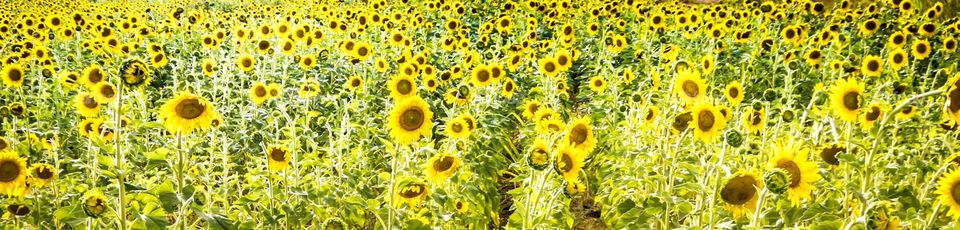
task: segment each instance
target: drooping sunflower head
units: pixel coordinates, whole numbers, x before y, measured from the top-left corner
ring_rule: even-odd
[[[425,183],[418,181],[402,181],[396,185],[395,194],[395,198],[401,202],[395,202],[395,206],[399,207],[403,204],[407,204],[409,207],[414,208],[418,207],[424,199],[428,196],[430,192],[429,187]]]
[[[765,108],[756,109],[750,107],[744,115],[744,119],[743,121],[746,126],[748,133],[758,133],[762,132],[764,127],[766,123],[766,117]]]
[[[212,119],[216,114],[213,105],[208,102],[204,98],[185,92],[181,92],[161,106],[159,118],[161,119],[167,131],[174,133],[189,134],[198,130],[204,130],[210,128]]]
[[[854,78],[840,79],[831,89],[830,97],[831,105],[835,115],[842,120],[850,122],[856,122],[859,113],[862,109],[864,84],[859,82]]]
[[[124,84],[131,86],[137,86],[147,84],[151,81],[150,73],[150,69],[141,61],[137,60],[132,60],[125,62],[121,68],[122,77]]]
[[[879,104],[870,104],[865,110],[861,118],[861,127],[864,129],[868,129],[872,128],[875,123],[879,121],[884,117],[885,113],[884,114],[885,107]]]
[[[282,145],[271,145],[267,147],[266,153],[268,160],[268,166],[269,170],[276,172],[282,171],[288,167],[290,162],[291,156],[290,152],[288,148]]]
[[[410,97],[416,97],[418,89],[413,77],[409,75],[402,74],[396,75],[391,78],[387,85],[391,98],[397,100],[401,100]]]
[[[552,134],[559,133],[565,130],[567,128],[563,122],[558,116],[554,116],[546,119],[541,120],[536,122],[536,132],[540,134]]]
[[[447,154],[438,154],[438,155],[431,157],[424,166],[425,170],[424,171],[427,176],[429,181],[437,184],[441,184],[447,180],[448,178],[452,177],[454,173],[461,164],[461,160],[459,157]]]
[[[760,179],[755,173],[749,172],[740,172],[727,179],[723,184],[719,192],[719,197],[725,204],[724,208],[732,213],[735,219],[755,211],[757,202],[759,197],[759,192],[763,187],[762,181]]]
[[[527,159],[528,163],[533,168],[537,170],[541,170],[545,168],[550,162],[550,152],[549,147],[545,141],[541,139],[536,139],[533,144],[529,151],[529,155]]]
[[[567,132],[565,136],[565,142],[575,149],[577,151],[584,154],[589,154],[596,147],[597,141],[594,135],[590,117],[588,116],[583,116],[575,120],[567,125]]]
[[[391,111],[388,120],[388,127],[390,130],[390,136],[397,142],[401,144],[409,144],[419,140],[421,136],[430,136],[432,131],[432,121],[433,114],[425,101],[417,96],[406,98],[398,102]]]
[[[821,177],[817,171],[816,164],[807,160],[808,149],[802,147],[799,143],[790,141],[784,141],[777,144],[774,150],[776,154],[771,160],[769,164],[770,168],[778,168],[787,172],[790,180],[787,191],[788,197],[794,206],[798,206],[803,199],[809,198],[811,193],[815,188],[813,183],[819,180]]]
[[[92,190],[87,192],[84,199],[84,211],[89,217],[96,218],[101,217],[108,209],[107,198],[100,191]]]
[[[848,151],[846,146],[839,144],[831,144],[822,147],[819,153],[820,158],[827,164],[831,166],[839,166],[840,162],[837,156],[838,154],[845,153]]]
[[[25,183],[26,177],[29,172],[26,167],[26,160],[14,152],[9,150],[0,151],[0,192],[11,196],[15,196],[23,185]]]

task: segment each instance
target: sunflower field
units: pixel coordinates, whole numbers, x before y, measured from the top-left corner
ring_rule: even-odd
[[[815,1],[811,0],[740,0],[703,2],[638,0],[261,0],[173,0],[33,1],[11,0],[0,5],[0,229],[838,229],[960,229],[960,55],[958,45],[960,4],[952,0]]]

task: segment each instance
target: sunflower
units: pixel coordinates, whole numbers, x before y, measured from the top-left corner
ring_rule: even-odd
[[[607,87],[607,83],[603,76],[595,76],[591,78],[590,77],[588,88],[593,91],[597,93],[602,93]]]
[[[482,65],[475,67],[472,73],[471,83],[478,87],[485,87],[493,83],[494,79],[493,73],[491,67],[486,65]]]
[[[59,83],[65,88],[69,90],[75,89],[77,86],[77,84],[80,79],[80,74],[76,72],[64,72],[66,73],[62,73],[59,79]]]
[[[208,102],[204,98],[185,92],[180,92],[173,98],[169,100],[159,108],[160,113],[159,117],[167,131],[172,133],[189,134],[197,130],[204,130],[210,127],[212,119],[217,115],[212,104]]]
[[[101,107],[99,103],[95,99],[93,96],[88,93],[81,93],[74,97],[74,105],[77,113],[84,117],[96,117],[99,113]]]
[[[161,52],[153,55],[151,59],[151,63],[154,68],[160,68],[165,66],[168,62],[168,60],[165,54],[166,53]]]
[[[870,19],[868,20],[863,22],[860,26],[860,31],[862,35],[870,35],[874,33],[878,30],[880,26],[878,21],[875,19]]]
[[[420,203],[429,195],[430,191],[426,184],[419,182],[412,181],[404,182],[397,185],[396,193],[393,198],[401,201],[394,204],[396,207],[400,207],[400,205],[405,204],[412,208],[419,207]]]
[[[298,95],[302,98],[307,99],[312,98],[320,94],[320,85],[319,81],[312,77],[306,79],[301,83],[300,88]]]
[[[267,85],[268,97],[268,98],[273,99],[279,98],[281,95],[283,91],[282,92],[282,87],[277,83],[271,83]]]
[[[22,87],[24,81],[25,73],[23,67],[18,64],[11,64],[5,66],[2,70],[2,81],[6,87],[18,88]]]
[[[132,60],[124,63],[120,70],[122,74],[123,83],[127,84],[129,86],[138,86],[140,85],[149,84],[150,80],[150,71],[144,63],[138,60]]]
[[[747,132],[752,133],[758,133],[762,132],[766,123],[766,118],[765,107],[758,110],[749,107],[743,117],[743,123],[746,127]]]
[[[867,55],[863,60],[861,67],[861,71],[865,76],[872,77],[877,77],[881,75],[883,68],[883,60],[879,57],[872,55]]]
[[[6,138],[2,137],[0,137],[0,151],[2,151],[10,149],[10,143]]]
[[[461,119],[454,118],[447,121],[445,125],[444,131],[449,137],[458,139],[462,139],[468,137],[472,133],[467,126],[466,122]]]
[[[503,86],[501,91],[501,95],[502,95],[508,99],[511,99],[516,91],[517,91],[517,86],[515,82],[510,78],[506,78],[503,83]]]
[[[846,79],[840,79],[831,89],[830,97],[831,105],[835,115],[842,120],[855,123],[862,108],[862,101],[864,89],[864,84],[859,82],[854,78],[848,78]]]
[[[542,106],[541,102],[535,99],[532,99],[527,101],[521,106],[522,110],[523,110],[521,114],[523,118],[530,120],[532,120],[540,107]]]
[[[401,144],[409,144],[417,141],[422,136],[430,136],[432,129],[432,121],[433,114],[425,101],[417,96],[406,98],[396,103],[388,118],[388,127],[390,130],[390,136],[397,142]]]
[[[884,117],[884,112],[885,108],[879,104],[872,104],[867,107],[865,111],[861,117],[861,127],[866,130],[868,130],[873,127],[874,124]]]
[[[567,181],[576,181],[580,172],[584,166],[585,155],[581,152],[574,149],[573,146],[560,144],[562,145],[556,151],[555,170]]]
[[[739,81],[734,81],[729,83],[728,83],[724,92],[725,98],[734,106],[738,105],[744,100],[743,87]]]
[[[567,130],[564,141],[577,151],[588,155],[596,147],[597,143],[596,137],[594,135],[590,117],[588,115],[577,119],[567,125]],[[556,116],[549,116],[548,119]]]
[[[707,87],[705,81],[700,77],[700,73],[698,71],[687,68],[681,68],[679,71],[674,84],[674,91],[686,104],[693,104],[707,97],[706,96]]]
[[[359,89],[362,89],[364,82],[362,77],[355,75],[348,78],[348,79],[344,87],[350,91],[353,92]]]
[[[93,65],[84,69],[83,74],[81,81],[84,85],[91,88],[102,81],[106,81],[106,73],[97,65]]]
[[[904,107],[896,114],[895,115],[895,119],[900,120],[908,120],[912,118],[916,115],[918,109],[914,106],[905,102],[901,101],[900,104]]]
[[[956,219],[960,219],[960,169],[956,169],[942,176],[938,182],[938,187],[934,194],[939,194],[938,198],[939,202],[949,208],[948,215]]]
[[[268,99],[269,94],[268,96],[267,86],[264,84],[260,82],[254,82],[253,87],[251,87],[249,94],[250,99],[256,103],[257,104],[261,104]]]
[[[789,173],[790,183],[787,190],[788,197],[794,206],[799,206],[801,200],[809,198],[811,193],[815,188],[813,184],[821,178],[817,171],[816,164],[807,160],[808,149],[801,147],[798,143],[788,142],[781,142],[776,147],[775,151],[776,155],[770,161],[769,166],[773,168],[779,168]]]
[[[268,169],[271,171],[277,172],[285,170],[289,165],[291,157],[291,154],[287,147],[280,145],[269,145],[266,152],[268,160]]]
[[[692,120],[691,120],[694,130],[694,136],[705,142],[711,142],[723,133],[722,131],[726,125],[727,120],[717,107],[710,104],[702,102],[694,106],[691,111]]]
[[[11,204],[6,207],[6,211],[4,212],[3,217],[5,219],[9,218],[12,216],[25,216],[29,215],[31,211],[29,207],[29,206],[22,204]]]
[[[34,184],[38,187],[43,187],[51,183],[56,179],[57,175],[57,169],[52,165],[43,163],[41,164],[35,164],[31,167],[30,171],[32,174],[32,178],[34,178]]]
[[[932,50],[930,44],[927,40],[916,40],[912,45],[912,50],[911,55],[917,60],[923,60],[927,58],[931,54]]]
[[[249,72],[253,70],[255,65],[256,61],[253,57],[254,56],[243,54],[245,55],[240,55],[236,60],[237,67],[245,72]]]
[[[888,56],[887,60],[890,64],[892,69],[898,71],[908,64],[908,56],[907,52],[902,49],[898,48],[896,48],[888,54]]]
[[[948,81],[950,84],[947,89],[946,98],[944,106],[944,111],[950,120],[956,123],[960,123],[960,72]]]
[[[547,58],[543,58],[538,61],[539,67],[540,72],[546,76],[552,78],[558,76],[560,71],[562,67],[559,65],[555,59],[550,57],[545,57]]]
[[[646,112],[643,117],[644,124],[647,125],[652,125],[656,119],[659,113],[659,111],[658,107],[654,106],[649,106],[646,111]]]
[[[831,166],[838,166],[840,163],[838,157],[837,159],[837,154],[846,152],[848,150],[845,146],[838,144],[825,145],[827,146],[822,147],[819,153],[820,158],[826,163]]]
[[[387,84],[388,89],[390,92],[390,96],[395,100],[401,100],[413,97],[417,97],[417,93],[418,89],[413,77],[405,74],[401,74],[399,75],[395,75],[391,78]]]
[[[905,35],[903,32],[897,31],[890,35],[887,40],[887,44],[895,48],[901,48],[905,45],[907,40]]]
[[[764,187],[760,179],[754,172],[739,172],[725,181],[719,192],[720,198],[725,204],[724,209],[730,211],[735,219],[755,211],[759,197],[759,191]]]
[[[83,209],[87,216],[97,218],[104,214],[108,209],[107,198],[100,191],[94,190],[89,190],[85,196]]]
[[[26,166],[26,160],[22,158],[15,152],[8,150],[0,151],[0,193],[11,195],[15,195],[24,184],[28,173]]]
[[[533,144],[529,151],[528,164],[530,164],[533,169],[540,170],[546,168],[549,163],[550,156],[550,152],[548,144],[543,139],[536,139]]]
[[[104,104],[108,104],[113,102],[116,100],[117,92],[117,88],[112,83],[106,82],[101,82],[92,88],[94,91],[93,96],[95,100],[99,103]]]
[[[440,185],[448,179],[453,176],[454,173],[461,164],[461,160],[459,157],[446,154],[438,154],[428,159],[426,164],[424,166],[424,174],[426,174],[428,180],[436,184]]]
[[[543,119],[536,122],[536,132],[540,134],[552,134],[561,132],[566,129],[565,124],[561,121],[559,117],[554,116],[549,118]]]
[[[470,114],[468,113],[462,113],[458,115],[457,115],[455,119],[463,120],[465,124],[466,124],[469,131],[475,131],[477,127],[476,119]]]
[[[215,73],[217,69],[217,63],[214,59],[210,58],[206,58],[201,61],[201,68],[205,76],[213,76]]]
[[[458,213],[463,214],[465,214],[469,213],[470,208],[467,202],[463,200],[457,200],[454,205],[454,206]]]

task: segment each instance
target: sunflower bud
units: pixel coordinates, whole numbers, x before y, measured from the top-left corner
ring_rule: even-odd
[[[775,194],[781,195],[786,192],[791,182],[791,179],[787,171],[777,168],[773,168],[764,173],[763,178],[764,183],[767,187],[767,189]]]
[[[726,143],[731,146],[734,147],[739,147],[742,145],[743,141],[742,135],[739,132],[735,131],[728,131],[726,135]]]

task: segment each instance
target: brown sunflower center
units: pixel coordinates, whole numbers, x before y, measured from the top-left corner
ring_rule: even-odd
[[[949,104],[948,107],[949,111],[956,113],[956,112],[960,111],[960,88],[954,88],[954,89],[948,92],[948,100]]]
[[[839,165],[839,161],[836,155],[841,152],[845,152],[847,148],[837,146],[834,146],[823,149],[820,153],[821,158],[828,164],[833,165]]]
[[[599,87],[603,86],[603,81],[599,79],[596,80],[595,79],[593,85],[597,87]]]
[[[355,79],[351,80],[351,85],[352,87],[356,87],[360,86],[361,82],[359,79]]]
[[[270,152],[270,158],[275,161],[282,162],[284,162],[286,159],[286,152],[283,150],[279,148],[272,148]]]
[[[15,161],[11,160],[7,160],[0,162],[0,182],[11,182],[15,180],[21,174],[21,170],[19,165]]]
[[[903,62],[904,61],[904,57],[903,54],[898,53],[893,56],[893,62],[899,64]]]
[[[571,157],[568,153],[564,153],[561,155],[560,164],[560,168],[561,172],[570,172],[573,168],[573,162],[572,155]]]
[[[672,125],[673,128],[678,131],[682,131],[686,130],[689,126],[689,122],[693,119],[691,112],[687,112],[676,116]]]
[[[400,121],[400,127],[407,131],[413,131],[419,129],[423,124],[425,120],[424,113],[421,109],[417,107],[413,107],[406,110],[401,114]]]
[[[254,88],[254,95],[257,97],[265,97],[267,93],[267,90],[264,88],[266,87],[260,86],[259,85]]]
[[[683,82],[681,86],[683,91],[686,96],[691,97],[697,97],[699,94],[699,87],[694,81],[690,80],[687,80]]]
[[[95,108],[99,105],[98,104],[94,99],[94,98],[88,95],[85,95],[83,99],[83,105],[88,108],[91,109]]]
[[[849,92],[844,95],[842,99],[844,107],[849,110],[855,110],[859,109],[859,93],[855,92]]]
[[[406,79],[401,79],[403,80],[398,81],[396,85],[397,92],[398,92],[405,95],[411,93],[413,89],[413,83]]]
[[[444,172],[451,169],[453,166],[454,162],[454,158],[450,156],[443,156],[433,162],[432,166],[434,170],[440,172]]]
[[[865,116],[866,120],[870,121],[874,121],[878,119],[880,115],[881,112],[879,107],[871,107],[870,111],[865,114]]]
[[[589,132],[588,128],[584,125],[582,124],[578,124],[571,129],[570,134],[570,138],[571,142],[577,145],[581,144],[587,140]]]
[[[759,125],[762,121],[762,114],[758,111],[754,111],[751,115],[751,124],[754,125]]]
[[[960,182],[956,182],[951,188],[951,195],[955,203],[960,203]]]
[[[739,89],[735,87],[732,87],[729,91],[730,96],[734,98],[738,97],[740,94]]]
[[[205,110],[206,106],[200,103],[199,99],[187,99],[178,103],[175,108],[175,111],[178,116],[185,119],[193,119],[201,116]]]
[[[801,178],[801,172],[798,165],[793,161],[792,160],[788,160],[786,161],[782,161],[778,163],[777,167],[782,169],[788,172],[790,176],[791,182],[790,186],[788,186],[792,188],[797,187],[799,183]]]
[[[99,91],[101,95],[107,98],[112,98],[114,97],[116,93],[114,89],[108,85],[105,85],[101,87]]]
[[[53,172],[50,168],[46,167],[39,167],[36,172],[37,177],[44,180],[49,179],[53,177]]]
[[[22,78],[22,71],[18,69],[12,69],[9,73],[9,79],[13,81],[20,81]]]
[[[100,82],[103,78],[102,74],[99,69],[95,69],[89,72],[87,79],[91,82],[94,83],[96,83]]]
[[[491,74],[489,71],[485,70],[479,70],[477,74],[477,80],[481,82],[485,82],[489,80],[491,76]]]
[[[463,127],[462,125],[458,123],[455,123],[451,125],[451,130],[455,133],[459,133],[463,131]]]
[[[722,200],[728,204],[737,205],[741,205],[750,201],[757,193],[755,186],[757,181],[751,176],[744,175],[731,178],[721,190],[720,195]]]
[[[358,55],[362,56],[366,56],[368,54],[369,50],[365,47],[360,47],[357,52]]]
[[[922,44],[917,45],[916,47],[916,51],[921,54],[925,54],[927,51],[927,47],[926,45],[921,43]]]
[[[253,63],[252,64],[252,59],[246,58],[245,58],[241,60],[241,66],[242,64],[243,68],[247,68],[251,67]]]
[[[552,73],[553,72],[556,70],[556,64],[551,62],[547,62],[544,66],[544,68],[548,73]]]
[[[411,199],[409,198],[414,198],[421,195],[425,192],[425,186],[421,185],[411,185],[401,191],[399,195],[404,198]]]
[[[708,131],[712,129],[715,123],[715,115],[710,111],[702,111],[698,113],[698,120],[697,124],[699,129],[702,131]]]
[[[880,67],[880,66],[879,62],[875,60],[872,60],[867,63],[867,69],[870,71],[878,71]]]
[[[566,56],[561,56],[557,58],[557,63],[561,65],[566,65],[569,60],[568,59]]]

